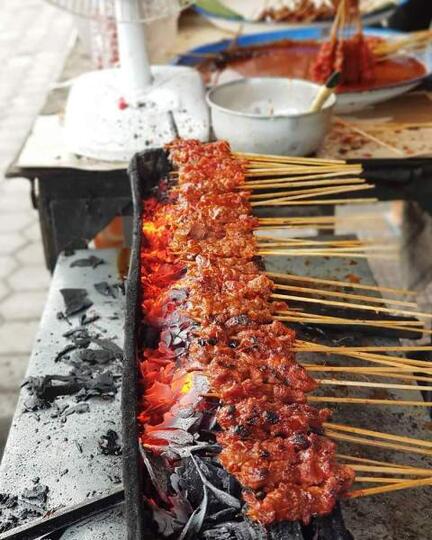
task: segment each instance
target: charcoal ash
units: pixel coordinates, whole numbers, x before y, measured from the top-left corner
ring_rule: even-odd
[[[18,498],[19,497],[8,494],[0,493],[0,508],[11,509],[16,507],[18,502]]]
[[[62,294],[65,306],[65,313],[66,317],[71,317],[69,316],[75,315],[87,309],[93,305],[93,303],[88,297],[88,293],[86,289],[78,288],[67,288],[65,289],[60,289],[60,293]]]
[[[25,488],[20,495],[0,494],[0,534],[5,532],[18,526],[30,519],[40,518],[46,511],[49,490],[48,486],[41,484],[39,478],[35,478],[33,483],[29,488]]]
[[[24,489],[21,495],[21,500],[30,505],[38,508],[44,510],[47,502],[49,490],[48,486],[39,483],[38,479],[31,488]]]
[[[72,262],[70,265],[71,268],[77,267],[81,268],[90,267],[93,269],[97,268],[100,265],[105,264],[105,261],[97,256],[91,255],[90,257],[78,259]]]

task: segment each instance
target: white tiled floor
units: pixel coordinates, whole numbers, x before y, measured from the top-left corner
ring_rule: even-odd
[[[14,407],[18,389],[24,374],[42,309],[49,280],[49,275],[44,265],[37,213],[31,206],[29,194],[30,188],[29,182],[24,179],[4,180],[4,171],[17,154],[33,122],[35,116],[43,105],[52,84],[60,75],[73,33],[73,21],[68,14],[52,7],[42,0],[1,0],[0,5],[0,454]]]

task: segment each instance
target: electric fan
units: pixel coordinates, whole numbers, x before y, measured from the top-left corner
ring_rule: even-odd
[[[209,135],[209,117],[205,99],[205,88],[198,73],[193,68],[167,65],[150,66],[146,45],[145,27],[144,22],[149,22],[178,13],[193,2],[186,0],[46,0],[50,3],[82,17],[113,22],[116,26],[120,64],[119,68],[97,70],[83,74],[75,80],[70,91],[65,113],[65,133],[68,149],[73,153],[101,160],[116,161],[128,161],[134,153],[150,148],[159,147],[177,136],[207,140]]]

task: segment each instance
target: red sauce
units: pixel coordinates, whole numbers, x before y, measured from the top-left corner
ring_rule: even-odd
[[[199,65],[199,69],[208,82],[211,78],[211,74],[217,71],[221,72],[225,69],[233,70],[246,77],[263,76],[274,76],[300,78],[312,80],[311,69],[321,46],[321,42],[310,40],[301,42],[290,40],[281,40],[281,41],[261,46],[240,48],[224,56],[218,61],[208,60]],[[426,75],[426,69],[424,65],[413,57],[405,56],[399,56],[394,58],[376,62],[374,72],[375,76],[373,82],[343,85],[339,86],[339,92],[361,91],[381,88],[420,78]]]

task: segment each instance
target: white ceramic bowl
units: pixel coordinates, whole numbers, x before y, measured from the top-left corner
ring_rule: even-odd
[[[319,147],[328,131],[332,112],[336,102],[335,95],[330,96],[320,112],[307,112],[320,86],[314,83],[298,79],[276,78],[247,78],[213,87],[207,94],[207,101],[211,110],[212,125],[215,137],[229,141],[234,151],[281,155],[304,156],[314,153]]]

